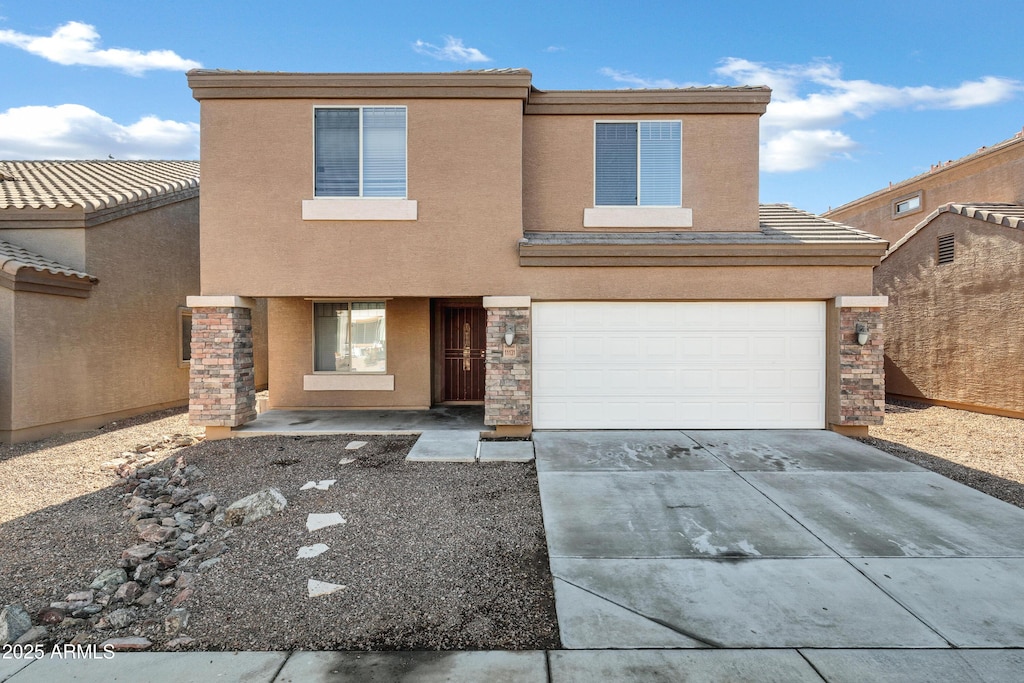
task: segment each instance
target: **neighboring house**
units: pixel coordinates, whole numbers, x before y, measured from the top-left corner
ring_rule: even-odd
[[[1,161],[0,166],[0,441],[13,442],[32,440],[60,432],[92,428],[126,416],[188,402],[189,316],[185,297],[199,292],[199,161]]]
[[[889,296],[890,306],[885,315],[886,343],[886,392],[896,397],[918,399],[952,407],[1024,418],[1024,383],[1021,376],[1024,341],[1024,204],[945,204],[934,211],[891,248],[874,275],[876,291]]]
[[[890,305],[884,316],[886,343],[886,392],[894,397],[913,398],[947,406],[1024,417],[1024,385],[1019,376],[1024,340],[1020,315],[1024,262],[1020,218],[1024,209],[1024,130],[1012,138],[953,161],[934,165],[931,170],[828,212],[825,217],[880,235],[893,243],[874,276],[876,293],[890,297]]]
[[[194,311],[191,419],[216,438],[255,417],[248,345],[251,306],[266,298],[269,318],[269,408],[424,409],[440,403],[479,403],[498,435],[524,435],[534,428],[827,428],[859,434],[881,421],[884,407],[880,321],[884,299],[872,295],[872,273],[887,244],[873,236],[783,205],[758,206],[758,122],[771,96],[764,87],[597,91],[539,91],[525,69],[417,74],[302,74],[195,70],[188,81],[201,106],[203,175],[201,296],[189,298]]]
[[[927,172],[895,184],[826,212],[825,217],[877,235],[894,244],[922,222],[925,218],[945,204],[974,202],[1024,204],[1024,130],[1011,138],[975,152],[956,160],[937,163]]]

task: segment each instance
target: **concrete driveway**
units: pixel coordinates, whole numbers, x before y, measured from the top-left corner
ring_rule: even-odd
[[[534,436],[541,496],[563,646],[569,650],[633,650],[637,652],[588,652],[588,663],[608,658],[605,674],[630,666],[689,667],[700,662],[729,670],[747,660],[769,668],[735,670],[792,680],[873,680],[880,672],[904,680],[1005,680],[1020,675],[1024,644],[1024,511],[856,441],[825,431],[607,431],[599,432],[537,432]]]

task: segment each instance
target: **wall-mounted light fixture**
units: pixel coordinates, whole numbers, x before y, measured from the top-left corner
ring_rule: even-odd
[[[505,329],[504,337],[504,341],[507,346],[511,346],[515,339],[515,327],[514,323],[507,323]]]
[[[864,345],[868,342],[869,336],[869,332],[867,324],[862,322],[857,322],[855,325],[856,340],[859,345]]]

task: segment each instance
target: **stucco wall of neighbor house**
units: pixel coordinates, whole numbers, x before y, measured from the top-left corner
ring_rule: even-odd
[[[430,301],[423,298],[398,298],[386,300],[387,375],[394,378],[394,391],[307,391],[303,389],[305,376],[313,374],[313,324],[312,301],[299,298],[272,298],[268,300],[270,365],[269,408],[334,407],[359,408],[396,408],[425,409],[431,405]],[[366,377],[372,375],[349,375],[357,377]]]
[[[725,114],[707,115],[685,114],[637,117],[598,115],[579,116],[559,115],[530,115],[523,118],[523,223],[527,231],[583,231],[583,210],[594,206],[594,125],[596,121],[635,120],[682,120],[682,206],[693,210],[693,231],[758,230],[758,116],[754,114]]]
[[[886,393],[1024,415],[1024,384],[1017,369],[1024,354],[1024,319],[1019,315],[1024,306],[1024,232],[944,212],[884,260],[876,271],[876,291],[889,297],[890,304],[884,315],[886,334]],[[956,252],[953,263],[937,265],[937,237],[953,233]]]
[[[15,292],[11,422],[9,439],[24,440],[71,428],[89,428],[119,416],[185,403],[188,395],[188,368],[179,366],[179,330],[178,307],[185,305],[186,296],[198,292],[198,200],[191,199],[86,228],[86,271],[100,280],[87,300],[28,292]]]
[[[889,189],[874,193],[824,214],[829,219],[846,224],[879,236],[893,244],[905,235],[940,205],[952,202],[991,202],[1024,203],[1024,135],[983,152],[939,167],[927,173],[894,185]],[[898,217],[893,216],[893,202],[914,194],[921,191],[921,210]]]

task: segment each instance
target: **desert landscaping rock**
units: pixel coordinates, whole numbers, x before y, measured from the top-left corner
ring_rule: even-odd
[[[358,440],[354,440],[345,445],[345,450],[357,450],[367,445],[368,442]]]
[[[309,481],[299,488],[302,491],[311,489],[324,490],[328,490],[337,481],[334,479],[327,480],[322,480],[318,482]]]
[[[282,511],[286,508],[288,503],[285,497],[276,488],[267,488],[245,497],[229,505],[224,514],[224,523],[229,526],[248,525],[265,517]]]
[[[21,635],[14,643],[17,645],[24,645],[34,643],[44,638],[48,633],[48,629],[44,626],[34,626]]]
[[[308,579],[307,586],[308,596],[311,598],[324,596],[346,589],[345,585],[336,584],[313,579]]]
[[[15,641],[32,627],[31,617],[21,605],[9,605],[0,610],[0,645],[6,645]]]
[[[162,438],[132,436],[141,430],[173,432],[189,429],[184,412],[151,425],[133,419],[85,439],[64,437],[23,447],[0,444],[0,498],[13,501],[0,514],[15,512],[16,524],[0,524],[0,545],[5,551],[4,581],[0,583],[0,605],[24,602],[34,615],[70,594],[90,588],[96,593],[93,604],[70,612],[39,639],[49,647],[57,643],[98,644],[105,639],[146,637],[122,646],[174,650],[543,648],[558,641],[533,467],[479,470],[409,466],[403,457],[417,437],[370,436],[347,465],[339,465],[351,437],[274,437],[208,442],[175,451],[161,446]],[[304,483],[337,480],[343,466],[346,482],[295,497],[284,514],[271,515],[252,526],[225,527],[220,501],[236,501],[257,489],[298,490]],[[349,522],[317,532],[330,535],[331,552],[300,559],[295,550],[306,543],[305,516],[343,509]],[[96,466],[143,443],[153,445],[154,462],[115,473]],[[173,607],[189,611],[187,633],[167,634],[165,621]],[[308,577],[345,588],[315,599],[308,598]],[[151,526],[175,529],[162,541],[143,542],[138,533]],[[122,578],[92,586],[105,567],[126,570]],[[115,600],[115,595],[143,565],[144,580]],[[135,614],[134,623],[115,629],[128,614]],[[54,535],[55,528],[76,530]]]
[[[319,543],[308,546],[299,547],[297,558],[302,559],[311,559],[325,552],[329,549],[328,545],[322,543]]]
[[[353,463],[356,462],[356,458],[344,458],[340,460],[338,464],[344,466],[344,465],[348,465]]]
[[[172,636],[176,636],[181,632],[187,628],[189,617],[189,612],[182,608],[176,608],[171,610],[164,620],[164,629],[166,634]]]
[[[149,639],[142,637],[121,637],[117,638],[111,638],[104,641],[100,644],[100,650],[109,647],[115,652],[145,651],[151,649],[153,644]]]
[[[102,571],[89,586],[91,589],[103,592],[109,592],[113,591],[128,580],[127,572],[122,568],[113,568]]]
[[[346,524],[346,519],[340,513],[335,512],[331,513],[310,513],[307,518],[306,527],[309,532],[315,531],[335,525]]]

